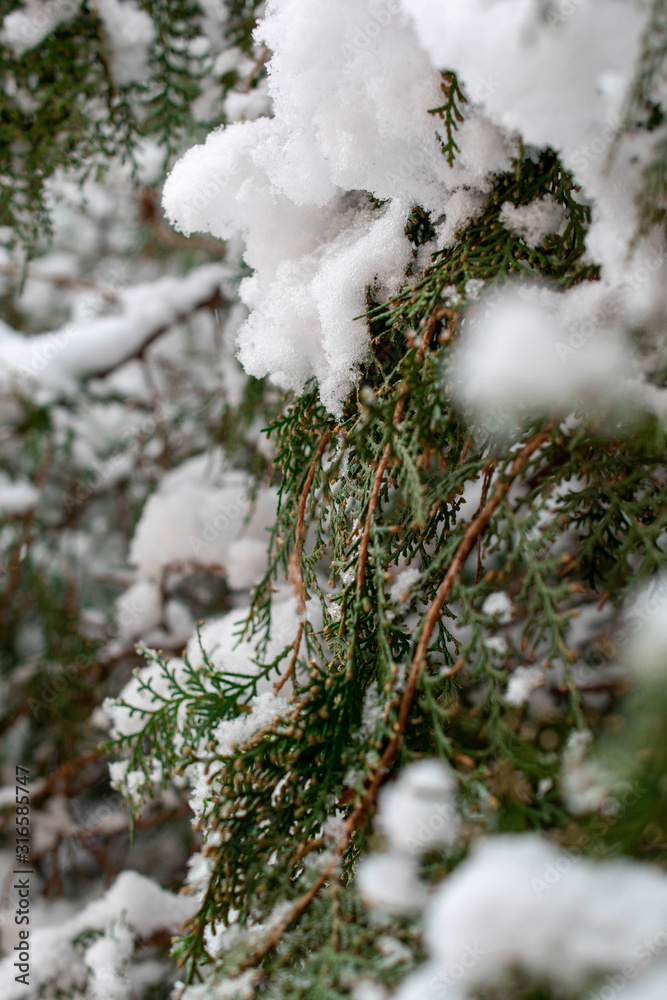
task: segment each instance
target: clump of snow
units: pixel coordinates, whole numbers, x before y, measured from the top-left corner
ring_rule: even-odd
[[[103,702],[102,707],[109,722],[110,733],[114,737],[123,735],[128,736],[140,733],[146,723],[146,713],[154,712],[159,705],[164,703],[163,699],[168,698],[174,694],[168,679],[160,665],[155,659],[151,659],[146,665],[135,671],[132,677],[123,689],[117,699],[108,698]],[[179,682],[184,676],[185,666],[181,658],[172,658],[169,662],[169,669]]]
[[[515,609],[510,597],[505,591],[496,591],[488,596],[484,601],[482,607],[483,614],[496,617],[499,624],[509,624],[512,620],[515,613]]]
[[[408,567],[399,571],[393,581],[389,590],[389,597],[391,601],[397,604],[402,604],[406,602],[412,589],[418,581],[421,575],[421,571],[416,567]]]
[[[441,847],[450,847],[457,842],[461,831],[460,819],[455,803],[457,783],[453,772],[436,759],[424,759],[414,763],[403,770],[396,781],[382,788],[378,800],[378,828],[385,835],[392,851],[419,854]]]
[[[243,622],[249,611],[248,607],[234,610],[219,618],[208,621],[201,629],[199,635],[192,636],[187,647],[188,661],[198,670],[204,666],[204,651],[209,664],[217,671],[251,677],[258,673],[254,661],[256,640],[246,639],[239,641],[239,633]],[[299,625],[297,599],[293,596],[281,599],[273,599],[271,615],[271,631],[264,658],[265,662],[270,662],[295,641]],[[272,681],[264,679],[259,682],[258,692],[267,691],[272,687]],[[317,608],[312,600],[309,604],[309,612],[317,616]]]
[[[479,190],[471,189],[459,189],[453,193],[448,201],[444,221],[435,226],[436,236],[436,243],[439,248],[444,248],[454,245],[457,235],[469,221],[481,214],[487,199],[485,193]]]
[[[357,881],[358,889],[362,898],[368,905],[390,913],[409,913],[417,911],[423,907],[425,900],[425,893],[417,879],[417,860],[402,854],[376,854],[367,855],[359,865]]]
[[[232,589],[246,589],[262,578],[266,565],[268,538],[265,529],[272,521],[275,514],[277,495],[274,489],[261,490],[252,514],[248,496],[250,480],[246,473],[224,468],[222,452],[215,452],[190,459],[163,477],[157,491],[149,498],[136,528],[130,551],[130,560],[137,566],[139,577],[159,582],[167,571],[185,572],[208,568],[224,572]]]
[[[561,785],[565,801],[569,810],[576,815],[582,815],[599,810],[608,798],[614,786],[614,782],[611,775],[603,770],[601,766],[587,758],[592,742],[592,733],[587,730],[576,730],[570,733],[562,757]]]
[[[0,991],[4,1000],[23,1000],[41,995],[40,988],[48,982],[59,983],[63,993],[69,994],[71,985],[85,980],[88,971],[92,974],[90,985],[91,995],[96,1000],[115,1000],[116,996],[125,997],[126,993],[105,992],[117,988],[119,975],[130,952],[135,938],[147,939],[160,930],[174,933],[184,921],[193,915],[196,905],[193,899],[166,891],[151,880],[133,871],[124,871],[102,897],[82,907],[77,915],[61,924],[33,930],[30,941],[31,963],[29,988],[15,981],[14,956],[10,955],[0,961]],[[86,949],[82,960],[71,942],[85,931],[98,931],[102,934]]]
[[[242,744],[257,732],[267,727],[274,721],[274,717],[283,715],[288,705],[288,698],[275,695],[272,691],[265,690],[251,699],[248,703],[249,711],[232,720],[226,720],[219,723],[213,731],[212,736],[216,743],[216,752],[221,755],[232,754],[233,746]]]
[[[627,630],[632,638],[624,650],[623,657],[636,675],[649,682],[661,682],[667,672],[667,578],[659,576],[641,591],[628,610],[627,615]]]
[[[636,957],[635,948],[646,938],[651,938],[667,924],[667,876],[657,868],[627,860],[609,861],[599,865],[580,857],[568,855],[534,834],[497,836],[478,843],[471,855],[440,886],[426,915],[425,938],[432,956],[442,963],[453,961],[472,943],[477,947],[477,959],[468,970],[466,985],[497,980],[504,969],[517,968],[572,988],[583,986],[592,974],[619,968]]]
[[[533,201],[526,205],[516,206],[510,202],[506,202],[501,206],[500,221],[511,231],[522,238],[528,246],[536,248],[541,246],[548,235],[556,233],[566,218],[567,213],[563,206],[551,195],[546,195]]]
[[[459,400],[467,399],[476,416],[506,426],[520,413],[563,416],[577,406],[597,418],[599,409],[624,415],[636,409],[665,417],[665,395],[647,383],[632,357],[623,332],[646,325],[658,331],[663,329],[667,306],[665,294],[666,257],[657,232],[638,240],[637,195],[644,181],[644,171],[656,151],[649,135],[623,130],[624,102],[639,56],[641,35],[647,24],[648,8],[615,0],[548,6],[521,0],[401,0],[432,65],[453,70],[484,121],[516,135],[529,157],[546,148],[554,149],[578,186],[577,199],[591,204],[591,223],[586,236],[586,260],[601,265],[601,282],[571,288],[549,302],[547,292],[521,300],[514,294],[486,300],[482,314],[463,326],[461,359],[464,384],[454,388]],[[541,246],[549,233],[561,232],[567,214],[551,193],[524,205],[502,204],[499,220],[532,247]],[[457,223],[455,217],[440,226],[439,242],[451,246]]]
[[[418,859],[427,852],[441,848],[450,848],[458,842],[461,832],[461,821],[455,804],[457,783],[454,773],[437,759],[422,759],[404,768],[396,781],[382,788],[378,797],[377,827],[387,840],[388,852],[367,855],[360,863],[358,877],[359,892],[368,905],[389,913],[410,913],[420,909],[426,901],[426,889],[418,877]]]
[[[120,86],[144,81],[148,72],[149,49],[155,39],[155,30],[153,22],[149,14],[141,9],[136,0],[94,0],[94,5],[99,12],[111,52],[111,72],[115,83]]]
[[[81,0],[25,0],[22,7],[7,14],[2,22],[0,33],[4,42],[9,45],[17,57],[40,44],[45,38],[59,26],[76,16],[81,6]]]
[[[568,342],[568,313],[583,296],[564,295],[541,288],[515,288],[488,297],[463,324],[457,359],[458,382],[454,385],[454,393],[459,402],[483,421],[490,413],[510,423],[521,415],[560,413],[564,416],[581,405],[623,413],[630,412],[640,405],[663,412],[666,404],[657,390],[651,395],[639,377],[632,374],[638,369],[625,338],[619,329],[611,326],[594,329],[573,348]]]
[[[507,703],[518,706],[525,704],[529,699],[532,692],[543,685],[545,681],[545,672],[540,666],[522,666],[515,669],[510,678],[504,698]]]
[[[441,103],[440,72],[426,60],[412,28],[396,5],[377,0],[323,0],[314,17],[308,0],[270,2],[255,34],[272,52],[268,86],[275,117],[234,124],[211,134],[204,145],[189,150],[172,172],[163,190],[166,214],[182,232],[205,231],[224,239],[240,233],[245,241],[245,259],[255,272],[241,284],[241,296],[251,312],[238,334],[239,356],[247,371],[259,377],[268,373],[279,386],[299,391],[313,375],[319,382],[322,401],[336,413],[356,380],[356,366],[368,356],[368,331],[355,317],[365,310],[365,287],[372,284],[384,296],[401,286],[412,251],[403,229],[411,207],[418,203],[438,218],[447,212],[453,193],[469,189],[451,209],[451,226],[476,213],[492,173],[510,166],[506,135],[472,107],[456,138],[461,152],[451,167],[440,148],[441,121],[427,112]],[[391,203],[374,208],[372,198]]]
[[[0,515],[13,515],[26,513],[35,507],[39,501],[40,495],[39,490],[27,481],[22,479],[12,480],[5,474],[0,474]]]
[[[122,639],[132,641],[143,636],[161,622],[163,612],[161,591],[157,584],[148,580],[139,580],[124,592],[116,601],[116,619],[119,625],[119,634]]]

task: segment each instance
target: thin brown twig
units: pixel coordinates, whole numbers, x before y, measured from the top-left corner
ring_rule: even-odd
[[[299,613],[302,617],[305,613],[306,594],[301,560],[306,534],[306,522],[305,515],[307,502],[318,465],[331,437],[331,430],[324,432],[312,461],[299,499],[295,546],[289,561],[289,577],[296,590]],[[299,624],[289,664],[286,671],[274,686],[274,693],[277,694],[294,672],[305,625],[303,616]]]
[[[489,463],[485,471],[484,476],[479,507],[478,512],[485,507],[487,501],[488,491],[495,467],[495,463]],[[477,537],[477,566],[474,583],[477,584],[481,578],[482,570],[481,537],[481,533]]]
[[[61,781],[66,779],[88,763],[102,756],[102,752],[98,747],[86,752],[74,759],[66,762],[54,771],[42,778],[37,780],[30,790],[32,800],[38,797],[41,797]]]
[[[270,49],[266,46],[264,46],[261,51],[248,76],[245,82],[243,93],[249,93],[256,74],[271,55]]]
[[[312,461],[299,499],[295,546],[289,560],[289,578],[297,590],[297,597],[300,613],[305,612],[305,586],[301,564],[301,556],[305,542],[306,531],[305,512],[308,498],[319,462],[331,437],[331,430],[327,430],[322,437]]]
[[[83,379],[93,378],[103,379],[131,360],[136,359],[143,360],[147,350],[157,339],[174,327],[183,322],[201,309],[208,309],[212,312],[222,301],[222,296],[220,291],[217,287],[213,292],[187,309],[179,312],[168,322],[151,331],[137,348],[129,354],[124,356],[101,370],[96,369],[82,376]]]
[[[302,619],[299,623],[296,637],[293,646],[293,650],[288,667],[282,676],[274,686],[274,694],[278,694],[284,685],[293,673],[296,663],[304,629],[304,620]]]

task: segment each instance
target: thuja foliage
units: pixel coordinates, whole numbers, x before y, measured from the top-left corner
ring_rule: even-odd
[[[257,641],[257,671],[250,676],[215,670],[205,647],[198,667],[185,656],[182,670],[157,651],[143,650],[153,679],[140,679],[141,707],[127,701],[136,730],[105,745],[145,779],[131,807],[170,783],[178,789],[198,765],[205,884],[197,912],[173,946],[186,984],[253,974],[256,993],[285,1000],[346,998],[367,971],[390,988],[424,957],[419,925],[407,917],[376,920],[359,899],[355,879],[360,854],[380,841],[372,823],[379,789],[407,762],[438,756],[456,771],[467,818],[464,841],[455,854],[429,851],[420,870],[425,882],[439,883],[481,832],[541,830],[563,845],[584,841],[592,858],[619,852],[665,863],[664,729],[667,707],[657,691],[629,703],[603,668],[619,652],[612,641],[593,638],[575,651],[571,627],[592,605],[618,605],[638,584],[665,569],[665,432],[651,419],[609,437],[590,425],[527,420],[508,441],[499,418],[472,425],[452,403],[452,357],[463,318],[475,310],[479,292],[507,281],[546,281],[561,289],[598,279],[598,267],[584,252],[591,209],[554,151],[518,152],[510,171],[495,178],[483,210],[419,271],[418,255],[437,222],[417,204],[405,224],[415,249],[414,276],[389,302],[367,289],[370,356],[339,418],[321,406],[316,387],[281,401],[261,382],[250,381],[236,405],[193,390],[181,395],[173,425],[197,411],[199,428],[184,440],[168,436],[159,460],[169,468],[215,441],[240,465],[279,488],[278,516],[270,534],[268,567],[238,636]],[[118,88],[111,78],[98,17],[90,4],[20,57],[3,47],[4,91],[0,116],[0,223],[26,241],[49,222],[44,183],[63,165],[85,174],[109,157],[132,158],[142,136],[158,136],[169,156],[202,127],[191,111],[209,67],[197,48],[199,7],[188,0],[144,0],[157,30],[149,82]],[[30,549],[36,535],[55,552],[60,531],[90,526],[101,507],[116,504],[131,527],[158,477],[154,446],[159,428],[138,449],[148,472],[137,489],[124,479],[105,497],[92,488],[74,506],[63,502],[78,486],[47,409],[26,403],[16,434],[32,479],[46,483],[49,509],[25,516],[10,544],[0,600],[4,664],[17,662],[15,621],[32,615],[48,637],[41,668],[28,682],[27,696],[38,699],[54,663],[66,661],[85,665],[47,711],[81,723],[98,701],[109,671],[89,633],[79,627],[81,600],[75,581],[46,570]],[[615,728],[625,729],[611,756],[619,773],[634,781],[636,804],[618,816],[574,820],[562,801],[559,753],[573,730],[591,730],[603,746]],[[567,211],[564,229],[533,249],[501,223],[503,204],[524,205],[549,194]],[[660,62],[664,12],[658,0],[626,127],[655,133],[663,124],[650,92]],[[266,680],[292,692],[289,709],[251,737],[225,749],[216,737],[220,724],[243,719],[260,685]],[[507,683],[518,666],[556,665],[549,710],[538,719],[506,700]],[[451,165],[459,151],[455,137],[470,104],[454,72],[443,72],[443,104],[429,111],[446,129],[441,151]],[[288,577],[305,615],[277,653],[268,654],[275,583]],[[227,40],[249,54],[258,3],[228,3]],[[655,171],[647,175],[645,226],[662,220],[663,166],[658,144]],[[517,978],[503,985],[503,1000],[552,1000],[549,988]],[[499,588],[511,594],[515,618],[511,635],[484,601]],[[275,450],[272,465],[243,430],[261,415]],[[399,568],[416,569],[399,601],[388,593]],[[602,709],[581,696],[589,681],[610,696]],[[400,945],[398,960],[387,963],[383,943],[388,934]],[[7,704],[5,726],[21,708],[17,696]],[[240,83],[232,72],[220,77],[221,92]],[[109,603],[111,587],[99,582],[99,603]],[[36,739],[46,708],[32,719]],[[0,16],[20,5],[0,2]],[[260,60],[248,85],[262,73]]]
[[[359,854],[377,839],[372,824],[378,788],[402,765],[426,755],[438,756],[456,770],[468,818],[467,842],[483,831],[544,830],[565,845],[585,836],[590,856],[603,858],[618,850],[664,862],[664,822],[647,803],[601,823],[574,820],[562,804],[559,752],[574,729],[603,734],[622,710],[618,692],[603,671],[599,679],[611,698],[606,713],[584,702],[581,658],[592,674],[616,653],[594,642],[576,651],[569,645],[572,622],[594,603],[616,602],[666,566],[660,539],[667,525],[664,431],[651,420],[612,440],[587,426],[528,421],[508,441],[493,418],[478,427],[465,421],[451,401],[451,359],[462,317],[474,308],[478,291],[508,280],[546,280],[563,289],[598,278],[597,265],[583,254],[590,209],[554,152],[517,156],[510,171],[497,177],[482,212],[389,302],[368,288],[371,357],[339,420],[322,408],[315,387],[290,400],[267,430],[276,447],[273,472],[281,494],[267,569],[239,635],[256,637],[260,656],[257,678],[224,676],[186,664],[185,682],[175,680],[168,661],[150,654],[171,689],[137,712],[141,731],[115,743],[148,778],[157,758],[165,781],[198,763],[206,782],[201,826],[208,876],[197,913],[173,948],[187,984],[212,975],[212,984],[254,970],[257,993],[287,999],[348,997],[359,976],[371,968],[377,981],[391,987],[422,956],[418,925],[406,918],[372,921],[356,895],[355,872]],[[289,709],[259,733],[223,752],[211,734],[221,722],[242,715],[260,677],[282,684],[287,676],[294,689]],[[536,250],[508,231],[499,220],[501,204],[522,205],[549,193],[567,210],[567,226]],[[315,629],[308,614],[276,659],[260,658],[271,625],[272,585],[287,574],[303,607],[320,604],[323,627]],[[553,710],[537,721],[504,697],[511,667],[558,664]],[[652,727],[631,727],[617,766],[632,764],[634,780],[655,792],[660,768],[656,758],[644,772],[637,763],[666,712],[652,702]],[[456,156],[455,130],[465,114],[465,97],[454,74],[446,73],[444,107],[432,110],[446,122],[449,138],[442,155]],[[498,617],[484,609],[485,598],[500,588],[512,594],[519,637],[508,646]],[[547,1000],[549,989],[518,979],[505,985],[503,997]],[[458,859],[432,851],[421,874],[433,883],[441,879]],[[399,603],[387,593],[398,567],[418,567]],[[417,205],[406,229],[418,247],[432,221]],[[388,932],[405,947],[395,963],[383,962],[382,939]],[[210,936],[229,922],[230,928],[218,938],[212,958]]]

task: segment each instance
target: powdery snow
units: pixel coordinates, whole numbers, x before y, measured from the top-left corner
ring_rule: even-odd
[[[516,206],[510,202],[506,202],[501,206],[500,220],[509,230],[518,235],[531,247],[535,248],[541,246],[549,234],[557,233],[567,216],[566,209],[551,195],[547,195],[533,201],[526,205]]]
[[[455,805],[457,782],[453,772],[436,759],[424,759],[411,764],[402,771],[397,780],[383,787],[378,798],[378,828],[386,837],[392,851],[419,854],[441,847],[450,847],[458,841],[461,829],[460,819]]]
[[[380,295],[389,294],[401,285],[412,251],[403,229],[411,207],[418,203],[439,218],[446,212],[454,191],[472,189],[452,210],[457,226],[480,208],[477,192],[489,191],[489,174],[509,167],[508,142],[500,130],[473,108],[457,137],[461,153],[451,168],[441,151],[438,133],[441,122],[427,111],[441,103],[440,74],[428,61],[398,5],[384,0],[323,0],[314,18],[310,0],[272,0],[255,36],[272,50],[269,83],[275,118],[235,124],[212,133],[204,144],[189,150],[173,170],[164,188],[164,206],[171,221],[184,232],[205,231],[224,239],[240,233],[245,241],[245,259],[255,272],[241,284],[241,296],[251,312],[238,334],[239,356],[247,371],[256,376],[269,374],[278,385],[299,391],[312,376],[318,379],[322,401],[336,413],[356,380],[355,367],[367,357],[368,335],[364,321],[354,320],[366,308],[365,286],[376,285]],[[370,197],[391,203],[374,208]]]
[[[510,428],[521,415],[560,413],[564,418],[571,410],[583,407],[591,412],[602,411],[625,415],[641,408],[664,414],[667,401],[659,390],[649,391],[640,376],[626,337],[616,325],[595,322],[595,316],[589,311],[590,323],[573,347],[569,342],[571,316],[578,305],[585,308],[591,298],[590,290],[582,286],[565,295],[537,286],[511,288],[488,297],[464,320],[455,365],[454,396],[481,423],[492,413],[498,425],[507,422]]]
[[[130,551],[130,560],[136,566],[140,578],[159,582],[167,571],[186,573],[208,568],[224,573],[232,589],[246,589],[260,580],[265,570],[268,545],[266,527],[273,523],[278,495],[274,489],[260,490],[252,515],[248,495],[251,483],[247,473],[226,468],[220,451],[190,459],[163,477],[157,491],[149,498],[136,528]]]

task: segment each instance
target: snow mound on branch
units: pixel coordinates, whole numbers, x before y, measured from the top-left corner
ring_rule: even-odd
[[[518,836],[499,836],[482,842],[438,890],[426,918],[426,940],[433,955],[446,960],[454,957],[471,942],[476,942],[481,954],[473,974],[478,983],[502,970],[516,967],[575,987],[583,984],[592,971],[618,968],[635,957],[635,947],[665,928],[667,921],[667,876],[655,867],[625,860],[596,864],[558,848],[533,834]]]
[[[187,649],[188,658],[193,667],[200,669],[205,665],[202,650],[206,652],[208,661],[216,672],[252,677],[257,674],[256,657],[256,640],[244,640],[239,643],[239,634],[249,609],[236,609],[217,619],[211,620],[202,627],[199,637],[195,635],[190,639]],[[270,638],[261,661],[269,664],[287,647],[294,643],[299,625],[296,597],[291,596],[281,600],[275,600],[272,605]],[[271,689],[277,674],[271,679],[261,679],[256,690],[260,693]],[[310,605],[314,616],[317,609],[311,600]],[[305,644],[302,638],[302,649]]]
[[[164,188],[164,209],[175,226],[186,233],[203,230],[223,239],[239,234],[245,239],[245,260],[255,273],[241,284],[241,296],[251,313],[238,333],[239,357],[249,373],[259,377],[268,374],[280,387],[299,391],[315,376],[324,404],[336,413],[355,382],[357,365],[368,356],[368,333],[364,322],[356,319],[366,308],[366,286],[375,286],[384,297],[400,287],[413,251],[403,231],[411,207],[417,203],[440,219],[456,190],[488,191],[490,173],[509,167],[508,144],[503,132],[472,108],[456,136],[460,151],[452,167],[441,152],[441,120],[427,111],[442,104],[441,75],[426,60],[413,30],[395,0],[323,0],[315,10],[312,0],[270,0],[255,37],[273,51],[268,85],[276,117],[238,124],[213,132],[204,144],[189,150],[173,170]],[[470,215],[479,209],[479,199],[469,196],[466,209]],[[466,219],[458,204],[457,224]]]
[[[195,268],[186,277],[166,276],[155,281],[123,288],[117,292],[119,314],[76,320],[58,331],[26,337],[15,333],[3,324],[0,328],[0,386],[4,387],[24,378],[49,391],[74,391],[76,380],[104,375],[118,367],[145,348],[158,334],[170,328],[213,299],[230,270],[224,265],[213,264]]]

